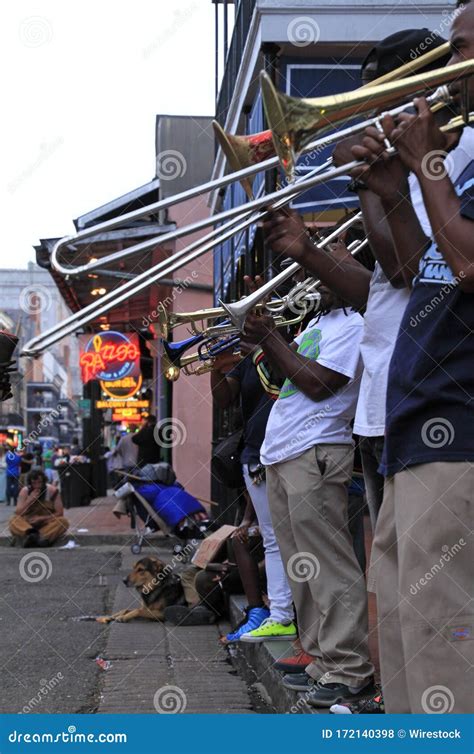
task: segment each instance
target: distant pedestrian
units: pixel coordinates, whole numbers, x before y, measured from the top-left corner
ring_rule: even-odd
[[[110,458],[113,462],[113,470],[120,469],[130,471],[136,468],[138,460],[139,448],[134,441],[135,434],[129,433],[122,436],[114,449],[111,453]]]
[[[140,467],[150,464],[158,463],[162,460],[161,455],[161,449],[156,435],[157,421],[156,416],[150,414],[144,421],[140,430],[132,437],[132,441],[138,448],[138,456],[137,465]]]
[[[6,465],[6,505],[15,505],[18,497],[21,460],[22,460],[20,454],[15,451],[17,450],[8,450],[5,457]]]

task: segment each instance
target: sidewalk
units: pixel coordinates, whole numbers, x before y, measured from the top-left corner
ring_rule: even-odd
[[[129,623],[112,623],[107,628],[108,635],[103,659],[110,662],[110,667],[102,672],[102,687],[100,691],[98,713],[223,713],[246,714],[253,713],[252,702],[246,683],[236,674],[228,660],[227,653],[218,642],[219,630],[217,625],[183,627],[146,621],[137,621]],[[112,612],[136,605],[137,596],[119,582],[115,596]],[[124,550],[120,575],[125,576],[137,558]],[[169,558],[169,553],[154,549],[154,554],[165,560]]]
[[[115,545],[130,545],[134,540],[134,533],[130,526],[130,520],[126,515],[119,518],[113,515],[112,510],[118,500],[112,496],[94,498],[88,506],[65,509],[65,515],[70,524],[69,533],[74,540],[82,546]],[[0,502],[0,546],[8,546],[10,538],[7,524],[14,511],[13,507]],[[166,542],[171,543],[171,539],[159,534],[155,534],[146,539],[166,547]]]

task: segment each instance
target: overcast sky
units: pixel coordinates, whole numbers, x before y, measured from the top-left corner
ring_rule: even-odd
[[[143,0],[133,3],[128,0],[83,0],[75,3],[62,0],[22,0],[1,5],[2,116],[0,120],[2,235],[1,266],[24,267],[35,257],[32,247],[41,237],[57,237],[73,232],[72,219],[154,178],[154,129],[156,113],[203,115],[214,114],[214,11],[211,0]]]

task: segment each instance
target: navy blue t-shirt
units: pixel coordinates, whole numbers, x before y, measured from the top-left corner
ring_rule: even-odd
[[[390,365],[388,378],[386,434],[381,470],[383,474],[390,476],[407,467],[417,464],[441,461],[474,461],[474,293],[463,292],[443,256],[433,242],[420,261],[419,270],[400,328]],[[456,192],[461,199],[461,215],[474,222],[474,158],[454,182]]]
[[[258,464],[260,460],[260,449],[264,439],[268,418],[274,402],[265,391],[262,385],[256,369],[253,363],[251,356],[247,356],[234,367],[227,375],[240,383],[241,406],[243,421],[243,448],[240,459],[242,464]]]

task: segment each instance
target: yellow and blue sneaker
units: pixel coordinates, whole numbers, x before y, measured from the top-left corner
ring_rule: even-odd
[[[225,640],[228,643],[239,641],[244,634],[258,628],[269,616],[270,612],[267,607],[261,606],[263,607],[249,607],[245,608],[245,616],[239,625],[234,630],[234,631],[226,635]]]
[[[271,619],[267,618],[259,627],[246,633],[240,637],[241,641],[254,643],[268,641],[283,641],[281,640],[291,641],[297,638],[297,631],[294,623],[284,624]]]

